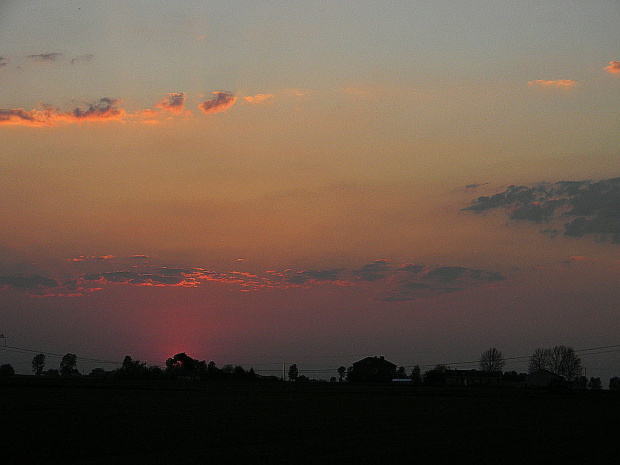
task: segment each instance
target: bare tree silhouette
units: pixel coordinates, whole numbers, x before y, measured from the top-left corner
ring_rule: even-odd
[[[505,361],[502,353],[498,348],[492,347],[487,350],[481,354],[480,363],[480,367],[482,371],[497,372],[501,372],[505,364]]]

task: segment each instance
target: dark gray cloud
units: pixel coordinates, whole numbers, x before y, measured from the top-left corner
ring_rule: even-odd
[[[480,187],[489,184],[489,182],[486,182],[482,183],[475,183],[469,184],[464,187],[467,189],[475,189],[478,187]]]
[[[292,276],[288,276],[285,278],[287,283],[299,285],[309,282],[317,281],[330,282],[339,281],[343,276],[344,269],[328,269],[326,270],[304,270]]]
[[[444,283],[449,283],[454,281],[464,276],[468,272],[467,268],[456,266],[442,266],[429,271],[424,278],[428,280],[438,281]]]
[[[0,276],[0,286],[5,286],[18,289],[33,290],[39,290],[51,288],[55,288],[60,286],[59,282],[51,278],[38,275],[33,275],[31,276]]]
[[[107,117],[120,115],[124,113],[124,110],[118,108],[117,106],[120,102],[120,100],[108,98],[101,98],[98,103],[90,104],[86,110],[80,107],[75,108],[72,112],[72,115],[77,119],[93,119],[103,117]]]
[[[453,293],[476,287],[487,286],[493,283],[505,280],[505,276],[498,272],[482,270],[459,266],[441,266],[433,268],[420,265],[406,265],[398,268],[390,275],[387,288],[378,293],[376,299],[389,302],[403,302],[422,299],[440,295]]]
[[[458,266],[448,266],[430,267],[418,264],[391,265],[385,260],[378,260],[355,269],[336,268],[295,271],[288,269],[282,272],[268,271],[269,278],[242,271],[221,272],[197,268],[155,266],[146,261],[134,261],[128,257],[121,259],[107,255],[87,257],[67,260],[74,264],[76,273],[70,278],[56,279],[38,274],[19,274],[6,271],[0,277],[0,290],[13,289],[20,290],[36,297],[85,297],[94,292],[104,292],[114,286],[155,286],[198,287],[210,281],[230,285],[236,285],[240,291],[266,289],[273,290],[297,287],[304,289],[314,286],[360,286],[372,293],[374,299],[389,302],[403,302],[446,294],[495,283],[506,279],[501,273]],[[121,260],[126,260],[127,269],[117,269]]]
[[[417,274],[423,271],[425,267],[422,265],[408,264],[404,264],[399,267],[399,271],[406,272],[412,274]]]
[[[27,58],[38,61],[48,62],[52,62],[56,61],[62,57],[62,53],[58,53],[54,52],[55,53],[45,53],[30,55],[27,56]]]
[[[82,55],[80,55],[73,57],[70,62],[72,66],[76,64],[76,63],[87,62],[91,61],[93,59],[93,55],[91,54],[86,54]]]
[[[388,276],[390,272],[390,267],[386,260],[378,260],[376,261],[365,265],[359,269],[353,270],[353,274],[360,279],[366,281],[375,281],[384,278]]]
[[[522,186],[509,186],[505,191],[489,196],[480,197],[464,210],[478,213],[496,209],[503,209],[511,220],[518,220],[539,223],[555,220],[564,220],[563,234],[567,236],[581,237],[587,235],[596,236],[599,240],[620,243],[620,177],[598,181],[562,181],[551,184],[540,184],[532,187]]]

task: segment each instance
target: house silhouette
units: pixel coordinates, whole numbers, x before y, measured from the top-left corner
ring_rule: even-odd
[[[396,365],[388,361],[382,356],[376,356],[365,358],[353,363],[351,372],[349,376],[349,381],[354,382],[389,382],[396,377],[397,367]]]

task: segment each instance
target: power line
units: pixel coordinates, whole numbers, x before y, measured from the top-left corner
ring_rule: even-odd
[[[0,346],[0,350],[5,350],[10,352],[39,354],[40,353],[52,357],[57,357],[62,358],[66,354],[60,354],[48,352],[29,349],[12,346]],[[78,356],[79,360],[97,363],[112,364],[121,365],[123,362],[98,359]]]

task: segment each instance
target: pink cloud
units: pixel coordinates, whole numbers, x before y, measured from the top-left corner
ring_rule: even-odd
[[[615,74],[620,74],[620,61],[611,61],[608,66],[604,68],[608,73]]]
[[[233,106],[237,99],[231,92],[225,92],[217,91],[213,92],[214,96],[211,100],[206,100],[197,106],[206,114],[210,114],[224,111]]]
[[[566,89],[574,87],[577,85],[577,81],[569,79],[563,79],[559,80],[541,80],[529,81],[528,85],[536,87],[547,88],[553,88]]]

